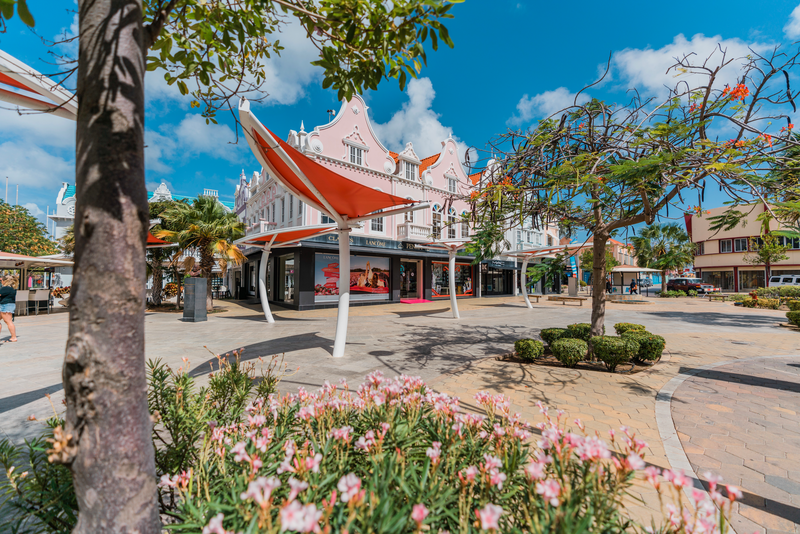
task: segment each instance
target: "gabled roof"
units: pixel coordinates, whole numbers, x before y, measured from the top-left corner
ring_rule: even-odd
[[[397,152],[389,151],[390,156],[393,158],[396,163],[400,162],[399,161],[399,155]]]
[[[65,191],[62,201],[75,196],[76,194],[76,186],[72,185],[68,185]]]
[[[480,181],[482,174],[481,172],[471,174],[467,176],[473,184],[473,185],[477,185]]]

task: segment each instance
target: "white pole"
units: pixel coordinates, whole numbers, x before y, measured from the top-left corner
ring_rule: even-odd
[[[528,294],[526,281],[527,275],[526,277],[527,272],[528,258],[527,255],[523,260],[521,273],[520,276],[521,284],[521,288],[525,303],[528,308],[533,309],[529,299]]]
[[[259,268],[258,288],[263,312],[268,323],[274,323],[275,321],[272,315],[269,306],[266,285],[267,269],[270,249],[266,247],[262,250],[261,262]]]
[[[345,226],[338,229],[339,251],[339,296],[337,321],[333,354],[333,358],[339,358],[344,356],[346,341],[348,321],[350,293],[350,264],[349,227]]]
[[[456,294],[455,272],[456,248],[451,246],[449,249],[449,286],[451,306],[454,318],[459,319],[460,317],[458,309]]]

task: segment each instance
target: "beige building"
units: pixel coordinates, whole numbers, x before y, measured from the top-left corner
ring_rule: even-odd
[[[781,243],[789,246],[788,259],[769,266],[769,274],[766,265],[753,265],[744,261],[749,251],[751,238],[759,237],[761,230],[761,222],[755,219],[766,210],[762,203],[735,208],[747,214],[742,224],[729,231],[713,231],[709,229],[711,217],[724,213],[729,208],[723,207],[712,209],[702,215],[689,214],[685,215],[686,230],[693,242],[697,244],[697,251],[694,264],[695,272],[705,282],[713,284],[725,291],[748,291],[765,286],[769,276],[783,274],[800,274],[800,238],[779,238]],[[770,230],[779,230],[781,225],[772,220]]]

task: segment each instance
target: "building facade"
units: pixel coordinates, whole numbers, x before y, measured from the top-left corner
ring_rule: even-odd
[[[746,292],[765,286],[769,276],[784,274],[800,274],[800,239],[779,237],[779,242],[789,247],[786,254],[789,258],[769,266],[748,263],[744,258],[753,257],[750,240],[759,237],[762,226],[757,217],[767,209],[763,204],[752,204],[735,208],[746,215],[741,224],[731,230],[711,231],[710,226],[710,217],[720,215],[730,208],[724,207],[712,209],[703,215],[687,214],[685,218],[686,230],[696,247],[694,269],[697,276],[725,291]],[[770,221],[770,231],[782,229],[776,221]]]

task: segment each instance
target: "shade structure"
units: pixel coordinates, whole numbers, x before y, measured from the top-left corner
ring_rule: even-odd
[[[77,101],[74,95],[62,87],[17,59],[0,50],[0,101],[8,103],[26,109],[49,112],[59,116],[73,120],[77,120]]]
[[[269,307],[266,286],[267,263],[271,249],[283,248],[295,246],[302,240],[308,239],[333,232],[337,230],[336,225],[319,225],[317,226],[290,227],[247,236],[234,242],[234,244],[258,247],[262,249],[262,256],[259,271],[258,289],[263,312],[268,323],[275,323]]]
[[[419,246],[433,250],[443,250],[448,252],[448,266],[449,272],[448,276],[451,308],[454,319],[459,319],[460,315],[458,309],[456,293],[456,288],[454,272],[455,272],[455,262],[457,251],[464,249],[471,240],[465,239],[454,239],[452,240],[439,240],[427,243]]]
[[[612,267],[611,272],[630,273],[659,273],[663,272],[663,269],[657,269],[647,268],[628,266],[617,266],[613,268]]]
[[[31,268],[42,267],[62,267],[73,266],[73,262],[68,260],[61,260],[50,257],[42,257],[30,256],[0,251],[0,269],[15,269],[20,270],[21,274],[20,279],[21,284],[19,289],[26,289],[26,271]]]
[[[175,247],[177,244],[157,238],[149,231],[148,232],[146,245],[146,249]]]
[[[261,124],[251,111],[249,102],[243,97],[239,105],[239,116],[247,141],[256,157],[263,166],[270,170],[275,179],[307,205],[326,214],[336,222],[338,236],[340,273],[350,273],[350,256],[349,233],[358,223],[379,217],[386,217],[426,208],[430,205],[410,200],[376,190],[345,177],[309,158],[280,139]],[[337,322],[333,353],[334,357],[344,357],[349,309],[350,285],[348,279],[347,283],[340,283]]]
[[[567,252],[571,250],[578,250],[585,245],[564,245],[557,247],[553,247],[524,250],[506,254],[509,256],[522,259],[522,264],[520,280],[522,294],[526,305],[529,309],[533,308],[527,293],[527,266],[530,260],[539,257],[550,257],[560,251]]]

